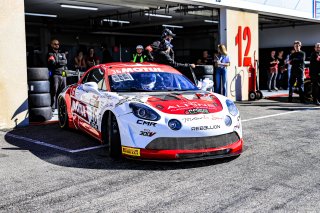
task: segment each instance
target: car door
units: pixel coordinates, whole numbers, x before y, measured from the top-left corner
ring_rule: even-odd
[[[86,132],[95,137],[100,138],[100,134],[98,130],[97,120],[99,103],[100,97],[100,93],[97,88],[91,87],[92,86],[97,86],[98,82],[101,86],[103,84],[99,83],[104,80],[104,71],[98,67],[91,70],[84,76],[81,82],[77,87],[75,91],[74,99],[72,99],[72,115],[76,125],[82,130]]]

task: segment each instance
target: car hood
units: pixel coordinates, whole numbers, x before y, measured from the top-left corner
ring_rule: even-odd
[[[139,97],[136,97],[146,104],[162,112],[170,114],[203,114],[214,113],[222,111],[223,109],[222,105],[220,101],[213,93],[205,92],[178,92],[180,93],[174,92],[169,92],[167,93],[160,93],[146,94],[144,95],[140,94]]]

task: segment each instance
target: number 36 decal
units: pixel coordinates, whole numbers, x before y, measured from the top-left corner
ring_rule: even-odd
[[[249,27],[247,26],[242,30],[242,26],[238,26],[238,30],[237,34],[235,38],[235,45],[238,45],[238,65],[239,67],[246,66],[250,66],[251,64],[251,57],[248,56],[250,51],[251,43],[251,31]],[[244,56],[242,53],[242,42],[243,40],[247,40],[247,44],[245,49]]]

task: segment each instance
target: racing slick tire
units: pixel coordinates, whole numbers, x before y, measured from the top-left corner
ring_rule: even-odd
[[[111,158],[116,159],[120,159],[121,157],[122,152],[121,147],[121,142],[119,129],[118,124],[116,118],[113,113],[110,112],[108,116],[107,130],[107,134],[109,146],[109,154]]]
[[[50,85],[49,81],[28,81],[28,88],[29,94],[46,93],[50,93]]]
[[[68,129],[69,127],[69,126],[68,119],[69,121],[68,115],[67,108],[65,100],[61,97],[59,97],[58,102],[58,117],[60,128],[64,129]]]
[[[27,68],[27,77],[28,81],[41,81],[48,80],[49,78],[49,72],[48,68]]]
[[[51,97],[50,93],[43,93],[41,94],[29,94],[28,100],[29,102],[29,108],[33,108],[46,107],[50,107],[51,103]]]
[[[214,72],[213,65],[197,65],[194,69],[196,76],[211,75],[213,75]]]
[[[32,122],[42,122],[48,120],[50,120],[52,117],[52,110],[50,106],[48,107],[34,108],[30,108],[29,111],[29,120]]]

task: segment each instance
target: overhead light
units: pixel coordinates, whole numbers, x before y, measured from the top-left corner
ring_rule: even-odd
[[[59,6],[66,8],[80,9],[87,10],[98,10],[98,8],[94,7],[82,6],[74,5],[62,4]]]
[[[165,27],[174,28],[183,28],[183,26],[175,25],[168,25],[164,24],[161,26]]]
[[[171,18],[173,17],[169,15],[155,14],[149,13],[145,13],[145,16],[159,17],[162,18]]]
[[[57,15],[47,14],[33,13],[25,13],[25,15],[30,16],[35,16],[46,17],[57,18]]]
[[[209,23],[220,23],[218,21],[210,20],[204,20],[204,22]]]
[[[128,24],[131,22],[122,20],[107,19],[103,19],[103,21],[108,22],[119,23],[123,23]]]

